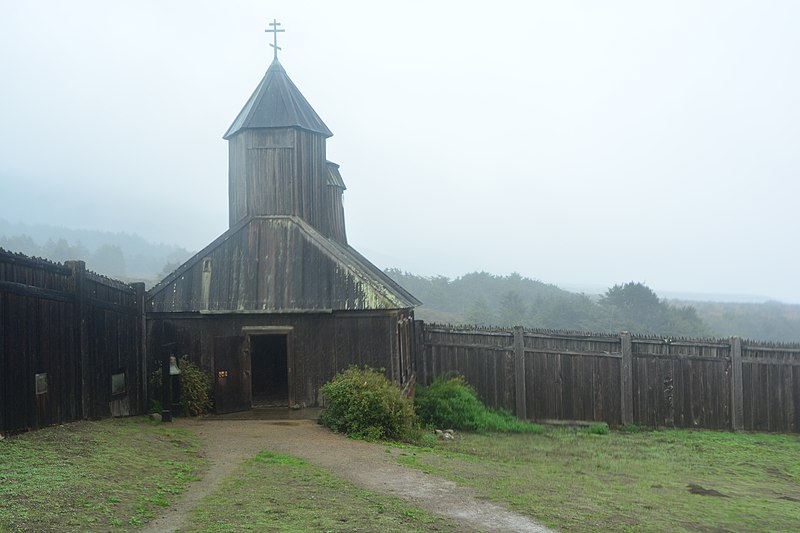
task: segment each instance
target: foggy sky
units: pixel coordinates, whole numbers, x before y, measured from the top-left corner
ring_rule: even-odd
[[[514,271],[546,282],[602,286],[641,280],[657,291],[751,294],[800,304],[798,233],[798,171],[800,167],[800,81],[798,71],[800,5],[796,2],[398,2],[357,2],[34,1],[6,3],[0,19],[0,216],[14,222],[41,223],[139,233],[146,238],[199,250],[227,228],[227,148],[222,136],[260,80],[273,57],[264,28],[275,17],[283,24],[281,61],[288,74],[335,135],[328,142],[328,158],[342,165],[347,229],[351,244],[381,267],[394,266],[420,274],[454,276],[479,269],[503,275]]]

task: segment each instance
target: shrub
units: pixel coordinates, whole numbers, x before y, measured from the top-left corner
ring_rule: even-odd
[[[483,432],[493,431],[506,432],[520,432],[541,433],[544,429],[536,424],[519,420],[509,412],[489,409],[478,399],[475,389],[467,383],[463,377],[438,376],[428,387],[418,387],[415,402],[415,408],[420,421],[427,425],[442,429],[453,429]]]
[[[382,374],[365,366],[363,369],[353,366],[335,376],[333,380],[325,384],[321,389],[325,402],[325,408],[320,414],[319,422],[337,432],[345,433],[353,437],[374,440],[382,439],[399,440],[407,437],[414,423],[415,417],[411,401],[402,396],[400,388],[391,382]]]
[[[178,361],[178,367],[180,371],[180,404],[184,412],[190,415],[195,416],[209,412],[213,407],[213,391],[212,376],[201,369],[189,360],[188,356],[184,355]],[[162,386],[162,369],[160,368],[151,374],[150,383],[153,399],[150,403],[160,405]]]

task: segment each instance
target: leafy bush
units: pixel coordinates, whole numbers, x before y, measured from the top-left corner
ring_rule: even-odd
[[[386,378],[383,374],[366,367],[362,369],[354,366],[338,374],[321,388],[326,407],[320,414],[319,422],[335,431],[345,433],[353,437],[371,440],[386,439],[397,440],[405,438],[409,433],[415,421],[414,411],[410,400],[403,397],[400,388]]]
[[[486,432],[490,431],[528,433],[541,433],[544,429],[536,424],[520,420],[508,412],[489,409],[478,399],[475,389],[467,383],[463,377],[438,376],[428,387],[418,387],[416,394],[415,405],[417,415],[422,423],[441,429],[453,429]]]
[[[180,403],[183,411],[191,416],[195,416],[209,412],[213,407],[213,389],[212,376],[201,369],[189,360],[188,355],[184,356],[177,360],[180,371]],[[149,381],[152,393],[153,405],[159,404],[162,397],[162,369],[160,368],[151,374]]]

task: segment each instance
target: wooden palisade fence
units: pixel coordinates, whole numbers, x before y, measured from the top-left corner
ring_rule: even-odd
[[[129,285],[87,271],[82,261],[67,262],[63,265],[0,250],[0,433],[14,432],[82,419],[143,413],[146,406],[146,374],[144,346],[144,284]]]
[[[545,420],[603,421],[613,426],[632,424],[655,427],[705,428],[781,432],[800,432],[800,345],[756,343],[734,338],[723,340],[694,340],[632,335],[624,332],[618,335],[580,333],[546,330],[498,329],[430,325],[417,321],[417,369],[419,381],[424,384],[443,373],[462,374],[489,406],[510,410],[522,419]]]
[[[613,426],[632,423],[648,426],[788,432],[800,432],[800,345],[757,343],[734,338],[722,340],[693,340],[619,334],[593,334],[560,331],[441,326],[403,319],[399,325],[402,381],[407,381],[413,373],[421,384],[429,384],[434,377],[451,372],[463,375],[489,406],[510,410],[523,419],[540,420],[604,421]],[[147,406],[145,296],[143,283],[128,285],[87,271],[83,262],[74,260],[63,265],[0,250],[0,433],[15,432],[74,420],[145,413]]]

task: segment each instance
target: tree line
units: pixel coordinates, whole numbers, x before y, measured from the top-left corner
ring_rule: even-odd
[[[698,338],[736,335],[751,339],[790,342],[800,341],[800,307],[781,304],[739,304],[675,301],[663,299],[643,283],[629,282],[615,285],[600,295],[577,294],[540,281],[524,277],[516,273],[506,276],[498,276],[483,272],[475,272],[453,279],[442,276],[423,277],[396,269],[387,269],[387,274],[422,301],[423,305],[415,310],[416,317],[431,322],[488,326],[506,326],[521,325],[526,327],[599,332],[629,331],[633,333]]]
[[[176,267],[191,256],[191,252],[178,246],[151,243],[136,234],[116,233],[92,230],[78,230],[54,226],[29,226],[10,223],[0,218],[0,247],[10,251],[33,257],[40,257],[61,263],[68,260],[84,260],[89,269],[103,275],[125,281],[144,281],[149,285],[163,278],[165,268]]]

